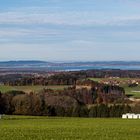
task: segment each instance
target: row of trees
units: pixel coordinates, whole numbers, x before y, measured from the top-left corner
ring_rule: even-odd
[[[112,77],[118,77],[136,78],[140,77],[140,71],[136,71],[130,70],[131,71],[125,70],[86,70],[88,71],[70,72],[64,72],[58,73],[48,77],[44,74],[44,76],[37,76],[37,77],[30,74],[9,74],[2,76],[0,76],[0,82],[1,82],[7,85],[27,85],[75,85],[76,81],[80,79],[85,79],[89,77],[99,78]]]
[[[19,86],[34,85],[46,85],[44,86],[49,85],[75,85],[77,80],[77,79],[82,78],[82,75],[78,75],[74,73],[73,74],[67,73],[60,73],[49,77],[42,76],[36,77],[32,75],[28,75],[28,76],[21,75],[21,77],[14,75],[16,78],[10,78],[12,79],[7,78],[3,81],[2,82],[6,85],[15,86]],[[11,75],[10,77],[12,77]],[[84,76],[83,78],[85,78]]]
[[[116,70],[111,69],[109,70],[90,70],[84,71],[86,76],[89,77],[99,78],[114,77],[129,78],[140,78],[140,71],[138,70],[122,70],[116,69]]]
[[[77,117],[122,117],[120,116],[124,113],[127,113],[132,111],[130,106],[126,105],[113,105],[97,104],[93,106],[88,108],[86,104],[81,103],[75,99],[69,96],[63,95],[62,96],[58,95],[38,94],[29,93],[31,94],[25,94],[22,92],[12,92],[10,93],[4,94],[0,94],[0,114],[8,114],[25,115],[54,116],[58,116]]]
[[[90,108],[89,113],[89,117],[121,117],[122,115],[122,114],[131,112],[132,111],[130,106],[128,105],[112,105],[110,106],[103,104],[99,105],[97,105]]]

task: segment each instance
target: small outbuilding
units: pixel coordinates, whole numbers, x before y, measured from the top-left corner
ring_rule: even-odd
[[[122,117],[124,119],[140,119],[140,114],[136,114],[132,113],[134,114],[128,113],[127,114],[123,114]]]
[[[127,115],[125,114],[123,114],[122,117],[123,119],[127,119]]]

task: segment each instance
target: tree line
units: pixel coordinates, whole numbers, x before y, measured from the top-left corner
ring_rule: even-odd
[[[6,114],[13,115],[11,114],[18,115],[25,115],[44,116],[53,116],[72,117],[121,117],[122,114],[125,113],[131,112],[135,110],[135,111],[140,112],[139,107],[132,108],[131,106],[123,104],[102,104],[104,103],[99,104],[95,104],[89,107],[89,106],[81,102],[80,102],[75,98],[71,97],[67,95],[52,95],[45,93],[39,94],[35,94],[33,93],[27,94],[23,92],[17,91],[11,91],[11,92],[4,94],[0,94],[0,114]]]
[[[1,75],[0,78],[0,83],[2,83],[6,85],[17,86],[34,85],[75,85],[76,81],[78,80],[85,79],[90,77],[99,78],[113,77],[128,78],[140,78],[140,71],[138,70],[121,70],[117,69],[119,70],[90,70],[74,72],[65,72],[55,73],[51,76],[47,76],[47,75],[45,72],[43,77],[38,71],[37,73],[41,76],[37,76],[30,74],[9,74]]]

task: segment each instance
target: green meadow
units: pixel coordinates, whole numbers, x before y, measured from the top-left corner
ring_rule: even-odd
[[[0,120],[0,140],[136,140],[140,139],[140,120],[131,120],[115,119],[117,118],[111,119],[105,119],[83,118],[51,118],[47,117],[15,116],[5,116],[4,118]]]

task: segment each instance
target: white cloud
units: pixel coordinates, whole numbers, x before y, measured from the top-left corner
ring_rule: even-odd
[[[5,38],[8,37],[18,37],[29,36],[33,36],[31,37],[35,36],[39,36],[37,37],[42,36],[42,37],[45,36],[51,36],[60,35],[61,33],[57,31],[53,30],[46,29],[42,28],[31,29],[21,28],[17,29],[19,28],[0,28],[0,37],[4,38],[5,36]]]
[[[99,26],[104,25],[108,26],[109,25],[116,26],[136,24],[140,22],[140,16],[138,15],[134,15],[124,16],[117,15],[110,13],[111,14],[108,13],[106,14],[102,12],[86,11],[80,11],[82,12],[77,11],[73,11],[59,12],[48,12],[50,11],[46,9],[48,8],[35,7],[31,7],[29,8],[24,8],[13,11],[6,12],[0,13],[0,24],[24,24],[22,25],[29,24],[47,24],[66,25],[73,25],[77,26],[82,25],[88,26],[101,25]]]

